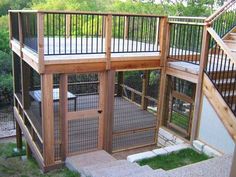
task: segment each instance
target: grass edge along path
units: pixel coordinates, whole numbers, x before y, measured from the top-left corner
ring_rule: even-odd
[[[169,170],[180,167],[188,165],[199,162],[204,160],[211,159],[207,155],[200,153],[190,148],[186,148],[188,149],[184,149],[177,152],[173,152],[169,154],[165,155],[162,155],[147,159],[144,159],[137,162],[140,166],[146,165],[150,166],[153,169],[158,169]]]

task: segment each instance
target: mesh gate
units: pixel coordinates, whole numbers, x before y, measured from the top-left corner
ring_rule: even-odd
[[[87,73],[85,74],[72,74],[68,75],[67,92],[68,105],[67,120],[67,129],[66,133],[67,145],[67,155],[72,155],[89,151],[94,150],[98,148],[98,141],[99,135],[98,131],[99,127],[99,115],[98,111],[99,107],[99,78],[97,73]]]
[[[114,107],[113,139],[113,152],[128,149],[150,145],[156,144],[157,136],[157,110],[158,86],[160,75],[159,71],[155,70],[151,70],[149,71],[140,71],[118,72],[116,76],[117,82],[116,89],[116,93]]]

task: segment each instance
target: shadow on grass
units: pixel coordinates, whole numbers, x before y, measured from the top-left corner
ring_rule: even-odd
[[[8,177],[12,176],[17,177],[56,177],[77,177],[81,176],[77,173],[71,171],[66,168],[65,167],[60,169],[51,171],[45,174],[43,174],[41,170],[39,168],[36,162],[33,158],[22,160],[22,159],[21,155],[25,155],[25,151],[23,148],[22,152],[16,153],[12,150],[17,147],[15,143],[3,143],[1,144],[0,145],[0,176],[3,177]]]

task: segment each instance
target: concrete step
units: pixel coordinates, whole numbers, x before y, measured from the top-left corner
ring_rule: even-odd
[[[92,165],[82,168],[82,169],[81,173],[85,174],[87,176],[92,176],[93,172],[99,170],[97,169],[101,170],[104,169],[108,169],[112,168],[116,166],[128,165],[131,163],[126,160],[115,160],[117,161],[113,161],[106,163],[102,163],[94,165]],[[133,164],[136,165],[137,167],[137,164]]]
[[[120,177],[129,176],[133,176],[138,173],[152,171],[152,170],[149,166],[145,166],[141,167],[136,165],[137,164],[129,163],[130,164],[125,163],[125,164],[117,166],[115,166],[108,168],[99,169],[92,172],[91,173],[91,177]]]
[[[116,159],[106,152],[102,150],[98,150],[100,151],[96,151],[82,154],[73,156],[66,158],[66,159],[65,163],[68,168],[74,171],[76,171],[81,172],[82,168],[89,166],[98,164],[107,163],[114,161],[116,161]]]

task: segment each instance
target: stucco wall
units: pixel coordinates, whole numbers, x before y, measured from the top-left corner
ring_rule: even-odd
[[[213,147],[221,152],[226,153],[233,153],[234,149],[234,143],[232,139],[225,128],[215,111],[205,96],[203,98],[203,107],[202,111],[201,116],[199,131],[198,139]]]

